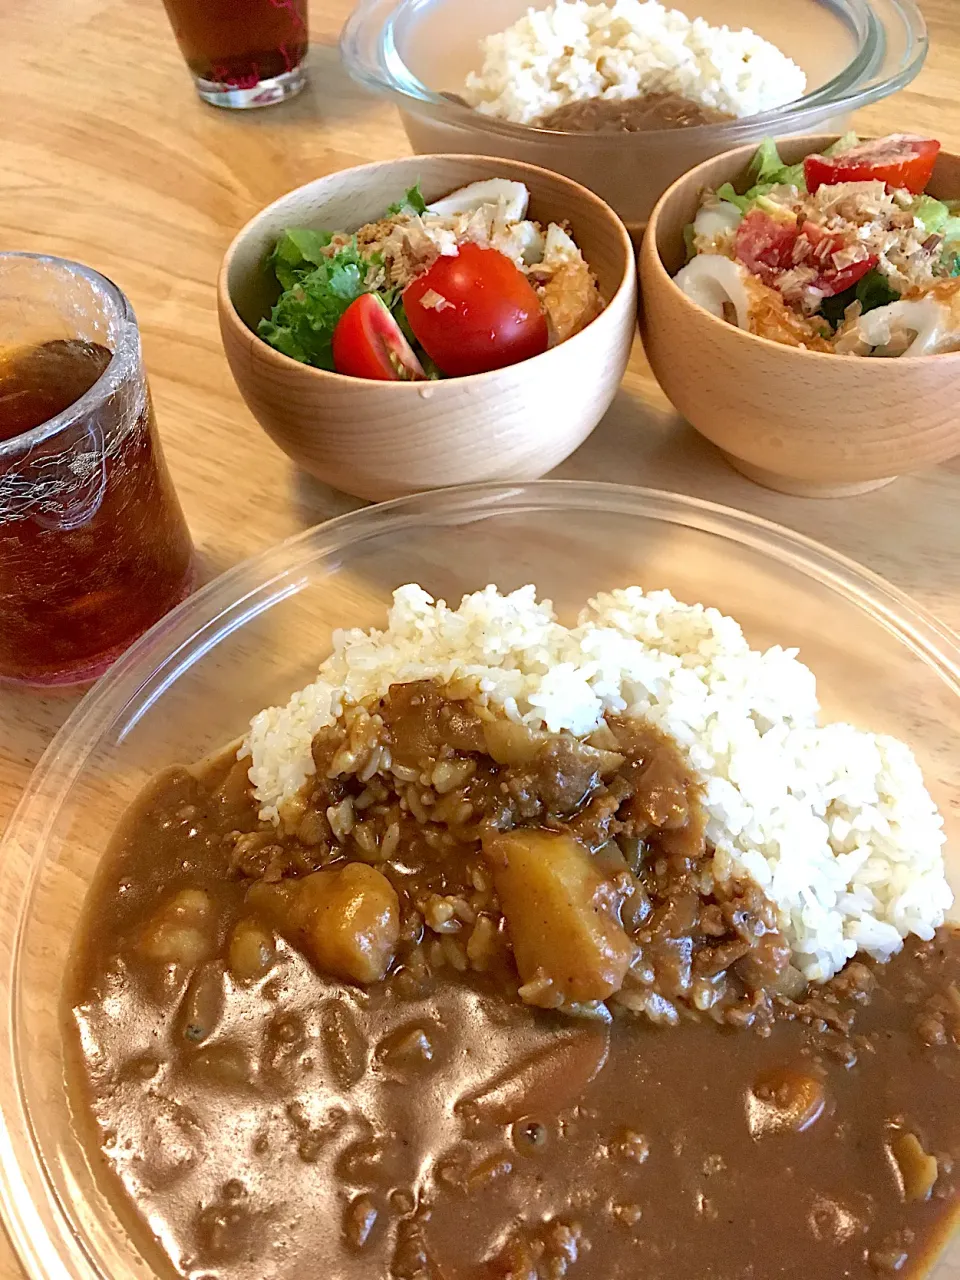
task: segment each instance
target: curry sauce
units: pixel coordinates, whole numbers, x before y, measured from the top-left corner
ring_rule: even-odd
[[[396,687],[374,708],[314,740],[315,783],[279,829],[259,819],[244,766],[228,756],[200,770],[174,769],[151,784],[118,829],[89,902],[64,1007],[74,1113],[120,1214],[163,1276],[234,1280],[327,1276],[346,1280],[632,1280],[922,1275],[956,1215],[960,1150],[960,934],[944,928],[932,942],[913,940],[885,967],[854,961],[828,985],[805,989],[767,902],[749,886],[712,884],[696,783],[676,749],[647,726],[612,720],[594,742],[482,724],[467,705],[426,684]]]
[[[730,122],[734,117],[724,112],[708,107],[672,92],[650,92],[631,98],[590,98],[568,103],[549,112],[537,121],[537,128],[580,133],[632,133],[666,129],[673,129]]]

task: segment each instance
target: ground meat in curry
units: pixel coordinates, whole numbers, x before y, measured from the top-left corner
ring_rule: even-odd
[[[106,1188],[160,1275],[223,1280],[636,1280],[860,1277],[921,1272],[954,1217],[960,1170],[960,941],[949,928],[879,967],[854,961],[826,987],[805,990],[769,904],[753,886],[713,884],[697,784],[677,749],[647,726],[613,717],[587,744],[478,715],[467,702],[429,682],[401,686],[314,739],[315,781],[280,829],[259,820],[244,766],[228,756],[200,770],[174,769],[151,785],[121,824],[88,907],[67,994],[68,1081],[80,1130],[102,1164]]]
[[[628,99],[590,99],[569,103],[548,113],[536,123],[539,128],[558,131],[607,133],[640,132],[721,123],[733,120],[732,116],[712,108],[708,108],[674,93],[655,92]]]
[[[582,133],[604,133],[643,132],[729,122],[735,118],[727,113],[704,106],[674,92],[651,92],[627,99],[611,99],[591,98],[568,103],[549,112],[536,121],[535,127],[547,130]],[[446,92],[440,95],[459,106],[470,107],[459,94]]]

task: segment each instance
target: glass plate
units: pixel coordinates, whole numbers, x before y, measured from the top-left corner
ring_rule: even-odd
[[[681,601],[701,600],[739,618],[753,646],[796,645],[818,677],[824,714],[901,736],[913,746],[946,819],[951,879],[960,888],[960,650],[956,637],[884,581],[816,544],[764,521],[684,496],[610,485],[544,482],[525,486],[481,486],[436,492],[350,514],[305,533],[232,570],[191,598],[148,633],[86,697],[47,750],[0,845],[0,992],[7,1017],[0,1043],[0,1198],[7,1226],[30,1280],[144,1280],[155,1275],[100,1193],[71,1125],[63,1088],[58,1006],[61,981],[83,896],[117,818],[151,774],[173,763],[193,761],[242,734],[250,715],[311,679],[336,627],[381,625],[392,589],[411,580],[450,600],[492,582],[505,590],[533,581],[569,620],[591,593],[619,585],[667,586]],[[954,1239],[936,1273],[939,1280],[960,1275],[960,1240]]]

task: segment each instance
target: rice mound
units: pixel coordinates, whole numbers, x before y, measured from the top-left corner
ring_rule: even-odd
[[[859,950],[885,961],[910,933],[929,939],[954,900],[944,872],[942,822],[909,747],[892,737],[870,733],[841,722],[819,726],[815,677],[791,649],[751,650],[737,621],[701,604],[683,605],[666,590],[645,593],[635,585],[591,599],[574,629],[559,624],[549,601],[538,601],[532,584],[503,596],[492,586],[464,598],[457,610],[433,599],[417,585],[397,589],[384,631],[339,631],[315,681],[292,696],[286,706],[266,709],[254,718],[239,755],[251,757],[249,774],[264,819],[280,822],[284,805],[295,798],[314,771],[310,742],[319,729],[335,722],[345,706],[386,693],[390,684],[431,678],[473,687],[475,700],[531,727],[589,735],[608,712],[647,717],[678,742],[703,781],[708,838],[715,848],[714,873],[719,880],[747,876],[778,906],[782,928],[807,979],[823,982]]]
[[[651,92],[673,92],[699,104],[741,118],[770,110],[803,96],[807,79],[801,68],[775,46],[750,30],[711,26],[703,18],[692,19],[653,0],[616,0],[611,4],[591,4],[584,0],[559,0],[543,9],[531,9],[509,28],[482,40],[482,69],[467,76],[462,97],[479,112],[520,124],[532,124],[553,110],[570,103],[594,98],[629,99]]]

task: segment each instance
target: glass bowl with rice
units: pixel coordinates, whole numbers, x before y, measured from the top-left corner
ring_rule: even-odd
[[[0,973],[10,1018],[0,1048],[0,1194],[6,1223],[30,1280],[122,1280],[135,1276],[295,1277],[305,1256],[327,1274],[446,1274],[467,1264],[554,1266],[573,1255],[589,1280],[657,1251],[701,1275],[700,1238],[722,1276],[770,1270],[781,1247],[817,1275],[927,1274],[956,1219],[960,1134],[953,1103],[960,1025],[956,980],[928,992],[924,972],[958,960],[950,886],[960,887],[958,796],[960,652],[955,639],[894,588],[814,543],[760,520],[689,498],[617,486],[549,482],[435,492],[351,514],[299,536],[222,576],[160,623],[92,690],[46,753],[4,838],[0,910],[7,938]],[[535,841],[551,846],[533,887],[556,927],[540,934],[524,909]],[[782,1178],[787,1159],[799,1168],[796,1196],[745,1195],[742,1178]],[[603,1138],[566,1112],[580,1090],[612,1129]],[[724,1238],[724,1195],[759,1214]],[[252,1068],[242,1037],[266,1018],[266,1047]],[[647,828],[599,829],[637,802]],[[465,802],[484,812],[484,834],[466,839]],[[716,1107],[704,1107],[702,1064],[712,1057]],[[351,939],[343,930],[376,900],[380,908]],[[954,1241],[935,1275],[956,1273]],[[447,1000],[451,1018],[430,1019],[430,1002]],[[642,1094],[642,1118],[622,1101]],[[783,1070],[792,1047],[802,1071]]]
[[[829,128],[843,133],[851,113],[906,86],[920,70],[927,50],[926,24],[914,0],[800,0],[770,5],[751,0],[691,0],[672,8],[642,0],[552,2],[530,11],[520,0],[499,0],[484,6],[463,5],[450,0],[362,0],[343,29],[340,49],[352,77],[397,105],[411,144],[417,153],[460,152],[521,159],[569,175],[604,197],[638,236],[658,196],[682,173],[703,160],[747,142]]]

